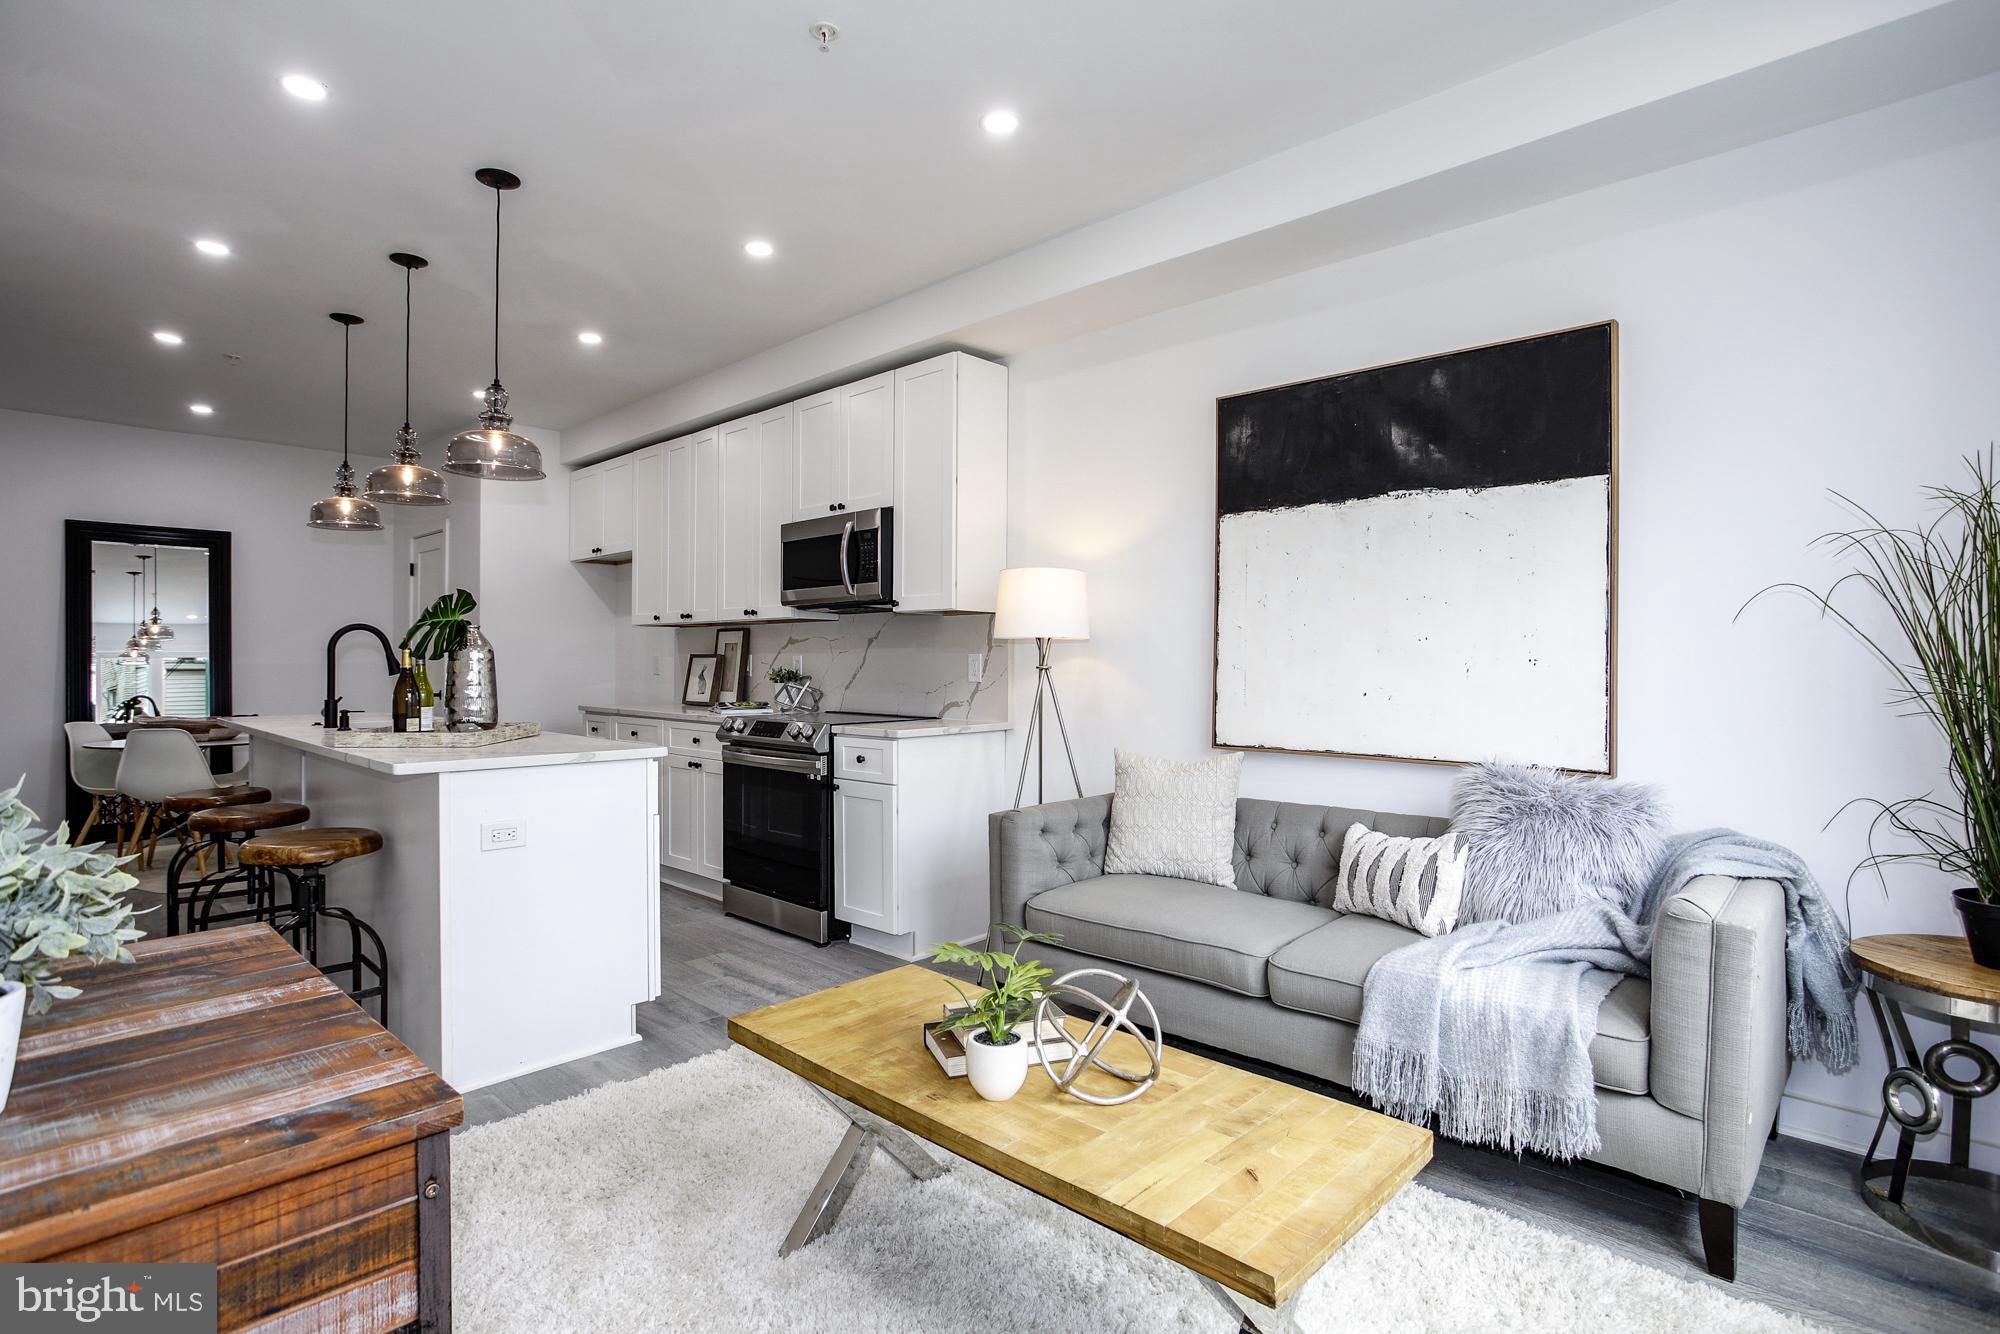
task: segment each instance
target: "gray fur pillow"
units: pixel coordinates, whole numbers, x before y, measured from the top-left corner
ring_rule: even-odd
[[[1667,829],[1665,808],[1652,786],[1571,775],[1532,766],[1493,762],[1468,767],[1455,784],[1452,830],[1466,836],[1471,848],[1461,920],[1523,922],[1601,900],[1627,912],[1649,880],[1661,854]]]

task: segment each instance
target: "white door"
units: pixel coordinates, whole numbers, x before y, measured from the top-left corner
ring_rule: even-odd
[[[586,468],[574,472],[570,479],[570,560],[585,561],[594,559],[601,553],[603,545],[603,476],[596,468]]]
[[[836,391],[828,391],[792,403],[794,452],[793,519],[804,519],[832,512],[837,499],[837,477],[846,470],[841,458],[840,402]]]
[[[893,375],[886,373],[839,388],[843,448],[839,456],[844,471],[836,478],[836,494],[831,498],[849,511],[892,505],[894,501],[894,398]]]
[[[634,460],[628,455],[600,465],[596,471],[601,516],[599,532],[602,557],[632,553],[634,536]]]
[[[442,528],[412,536],[409,546],[409,582],[408,619],[412,623],[440,597],[449,592],[446,533]]]
[[[700,771],[702,828],[701,857],[696,871],[705,877],[719,881],[723,879],[724,777],[720,761],[705,761]]]
[[[916,612],[953,608],[956,402],[955,360],[950,354],[895,372],[896,414],[896,470],[894,531],[895,593],[899,608]]]
[[[694,490],[692,437],[668,443],[664,452],[665,537],[664,542],[664,613],[669,624],[684,624],[691,620],[695,609],[694,576]]]
[[[835,797],[835,916],[840,920],[892,934],[898,932],[894,891],[895,793],[894,785],[842,780]]]
[[[665,604],[666,522],[666,501],[664,485],[664,451],[656,445],[634,454],[631,476],[633,517],[631,600],[632,621],[639,625],[668,625],[672,619]]]
[[[722,556],[722,526],[719,522],[720,488],[719,432],[713,429],[696,434],[691,441],[692,579],[693,620],[704,622],[717,620]]]
[[[719,502],[716,508],[718,545],[720,549],[719,583],[715,610],[718,620],[744,619],[758,601],[759,549],[757,538],[762,517],[760,502],[760,456],[756,418],[744,418],[718,427]]]
[[[701,761],[689,760],[677,755],[669,755],[660,761],[665,768],[664,832],[661,841],[663,866],[692,875],[700,873],[704,829],[703,814],[705,791]]]
[[[785,615],[782,599],[782,525],[792,518],[792,486],[794,451],[792,406],[784,405],[766,412],[756,418],[759,487],[756,527],[751,538],[756,567],[754,595],[747,607],[762,619]]]

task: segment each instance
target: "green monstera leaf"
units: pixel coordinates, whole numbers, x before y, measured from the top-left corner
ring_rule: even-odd
[[[417,659],[428,661],[444,658],[462,648],[466,640],[470,615],[476,605],[473,595],[462,588],[441,596],[419,616],[403,637],[400,646],[409,649]]]

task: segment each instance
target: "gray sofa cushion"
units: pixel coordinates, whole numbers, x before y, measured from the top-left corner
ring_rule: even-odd
[[[1357,914],[1344,916],[1275,950],[1269,965],[1269,993],[1275,1004],[1356,1024],[1361,1020],[1363,987],[1369,968],[1385,953],[1425,939],[1416,932],[1387,921]],[[1646,979],[1625,978],[1613,990],[1600,1008],[1597,1033],[1589,1047],[1595,1083],[1601,1088],[1644,1095],[1650,1088],[1650,984]]]
[[[1176,879],[1141,875],[1110,875],[1048,889],[1028,901],[1023,918],[1028,929],[1059,934],[1069,950],[1206,983],[1255,998],[1269,996],[1268,959],[1280,947],[1334,920],[1333,912],[1311,905]]]
[[[1330,902],[1345,833],[1352,823],[1400,837],[1434,837],[1447,831],[1448,821],[1439,817],[1408,816],[1240,797],[1237,803],[1234,864],[1237,888],[1271,897],[1327,906]]]

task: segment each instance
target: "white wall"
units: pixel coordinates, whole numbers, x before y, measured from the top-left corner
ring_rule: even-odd
[[[304,525],[308,506],[329,491],[337,456],[329,452],[151,430],[0,410],[0,568],[5,570],[6,633],[0,647],[0,784],[25,771],[27,802],[49,822],[60,818],[65,755],[62,737],[63,522],[68,518],[224,530],[232,533],[235,707],[239,712],[315,713],[323,692],[325,636],[347,620],[392,623],[382,570],[391,559],[388,535],[321,532]],[[351,704],[387,709],[388,684],[374,646],[350,635],[342,652],[342,689]],[[364,473],[379,460],[356,459]]]
[[[1618,734],[1620,775],[1659,784],[1684,827],[1728,824],[1796,847],[1835,896],[1867,847],[1860,815],[1823,827],[1851,798],[1919,793],[1940,783],[1943,752],[1930,735],[1885,707],[1885,675],[1801,600],[1778,596],[1736,613],[1760,587],[1791,578],[1825,585],[1838,568],[1808,544],[1843,518],[1827,492],[1835,488],[1903,519],[1918,515],[1922,486],[1958,476],[1959,458],[2000,436],[2000,262],[1991,240],[2000,192],[2000,86],[1989,80],[1022,355],[1012,363],[1011,563],[1079,565],[1090,577],[1092,640],[1057,648],[1058,672],[1088,791],[1110,788],[1113,746],[1191,757],[1210,747],[1216,396],[1613,317],[1621,322]],[[1453,771],[1411,764],[1251,754],[1243,766],[1245,794],[1409,812],[1445,812]],[[1782,1120],[1788,1131],[1860,1147],[1873,1126],[1883,1062],[1867,1022],[1864,1064],[1842,1079],[1810,1066],[1794,1071]],[[1855,932],[1959,930],[1935,873],[1900,872],[1891,897],[1862,882],[1851,893]],[[1029,663],[1016,659],[1014,716],[1023,716]]]

